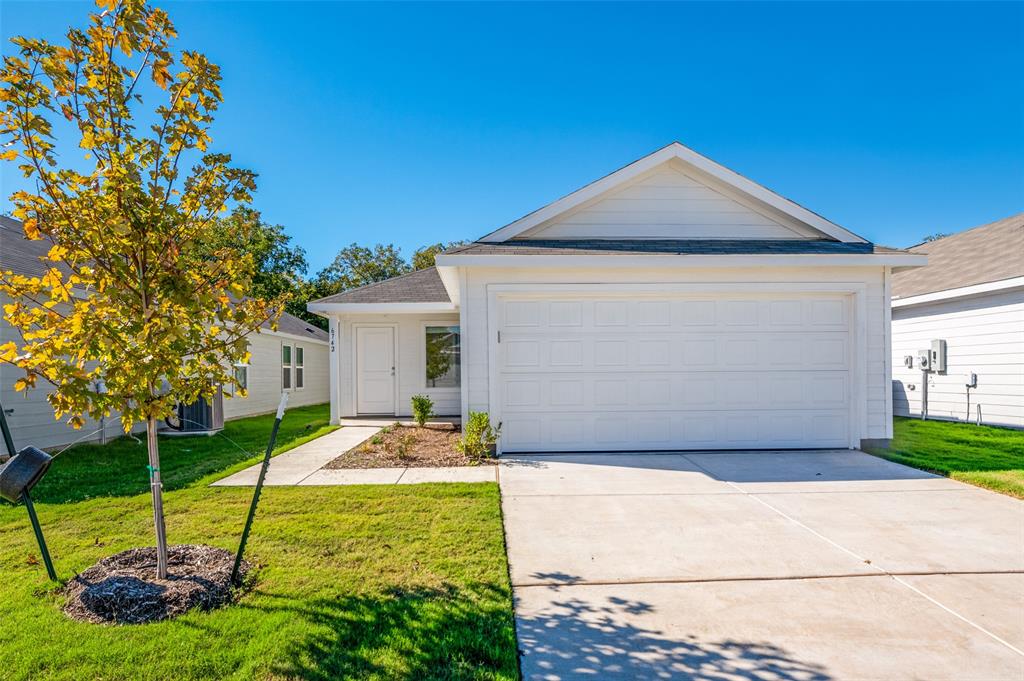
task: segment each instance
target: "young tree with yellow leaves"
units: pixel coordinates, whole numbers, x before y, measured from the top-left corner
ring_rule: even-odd
[[[27,239],[45,239],[51,244],[41,278],[0,273],[0,290],[13,301],[4,307],[5,318],[21,333],[22,342],[0,345],[0,358],[25,370],[16,388],[31,389],[42,379],[53,386],[49,400],[57,416],[80,428],[86,415],[96,418],[118,411],[126,432],[138,421],[145,421],[158,554],[158,577],[167,578],[167,548],[163,518],[157,423],[179,403],[213,396],[219,384],[236,385],[231,366],[248,359],[246,336],[280,314],[282,301],[249,298],[254,259],[241,250],[250,222],[217,220],[230,203],[247,203],[255,186],[254,173],[232,167],[229,155],[208,152],[210,124],[221,100],[219,68],[198,53],[185,51],[175,58],[169,43],[177,34],[166,13],[139,0],[98,0],[100,11],[91,15],[87,28],[69,30],[63,45],[23,37],[13,38],[18,53],[5,58],[0,77],[0,131],[3,160],[16,163],[36,189],[13,193],[14,216],[22,220]],[[58,156],[56,124],[84,149],[85,163],[63,166]],[[212,226],[241,232],[210,246]],[[159,102],[153,109],[142,110],[149,97]]]

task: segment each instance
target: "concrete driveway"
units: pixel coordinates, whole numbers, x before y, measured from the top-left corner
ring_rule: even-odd
[[[688,678],[823,681],[834,679],[1024,680],[1024,502],[851,451],[816,452],[565,455],[508,458],[498,467],[523,674],[526,679]]]

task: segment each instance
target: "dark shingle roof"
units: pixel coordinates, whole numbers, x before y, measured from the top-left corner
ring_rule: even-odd
[[[317,340],[327,341],[328,337],[327,332],[291,314],[284,312],[278,322],[277,332],[287,333],[295,336],[306,337]],[[269,330],[270,326],[267,322],[262,327]]]
[[[31,240],[25,238],[21,222],[15,219],[0,215],[0,271],[7,270],[27,276],[42,276],[47,268],[39,258],[46,256],[52,244],[47,239]],[[328,339],[327,332],[285,311],[278,322],[278,331],[298,336],[324,341]],[[270,330],[270,322],[261,325],[266,329]]]
[[[31,240],[25,238],[21,222],[15,219],[0,215],[0,271],[10,270],[18,274],[29,276],[42,276],[46,270],[46,266],[39,260],[48,254],[52,245],[47,239]]]
[[[371,284],[341,292],[312,302],[325,303],[411,303],[450,302],[450,298],[435,267],[430,267]]]
[[[1024,212],[1016,215],[910,248],[910,252],[928,254],[928,266],[893,274],[892,285],[893,297],[902,298],[1024,276]]]
[[[449,250],[444,254],[477,255],[665,255],[742,255],[755,254],[780,255],[803,254],[862,254],[902,252],[868,243],[850,243],[827,240],[710,240],[706,239],[676,240],[531,240],[523,239],[492,243],[475,242]]]

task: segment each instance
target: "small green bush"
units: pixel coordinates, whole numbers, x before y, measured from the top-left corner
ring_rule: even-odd
[[[418,394],[412,396],[411,400],[412,412],[415,420],[419,427],[423,427],[426,423],[433,415],[433,409],[434,403],[427,395]]]
[[[474,461],[478,461],[488,454],[490,449],[497,441],[501,427],[495,428],[490,423],[489,414],[485,412],[474,412],[470,411],[467,423],[463,427],[463,434],[456,446],[459,451]]]

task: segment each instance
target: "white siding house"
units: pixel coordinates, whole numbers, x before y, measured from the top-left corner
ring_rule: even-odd
[[[976,422],[991,425],[1024,427],[1024,214],[1018,215],[912,248],[929,255],[928,267],[894,275],[892,312],[894,413],[903,416],[921,416],[925,379],[928,383],[928,418]],[[930,348],[932,340],[946,340],[947,364],[944,372],[923,374],[917,359],[920,352]]]
[[[436,267],[312,302],[308,309],[330,318],[332,419],[370,414],[407,415],[411,393],[428,392],[444,412],[484,411],[501,427],[500,451],[517,452],[854,447],[891,437],[889,290],[892,272],[925,264],[924,256],[879,247],[675,142],[472,243],[438,255]],[[459,372],[444,362],[443,388],[432,387],[430,357],[458,359]]]
[[[225,395],[224,407],[225,419],[273,412],[279,403],[286,372],[291,375],[289,406],[326,403],[329,398],[327,332],[285,313],[279,322],[277,331],[265,328],[249,337],[251,356],[249,365],[235,368],[246,379],[249,388],[247,397]],[[13,385],[24,372],[10,364],[0,363],[0,396],[17,448],[32,445],[46,449],[60,447],[76,441],[93,441],[122,435],[123,431],[116,415],[106,419],[101,429],[99,422],[88,420],[81,430],[76,430],[57,420],[46,398],[45,385],[23,392],[14,391]],[[20,222],[0,215],[0,271],[8,270],[27,275],[39,275],[42,270],[40,258],[46,255],[49,245],[46,241],[32,241],[25,239]],[[0,315],[0,343],[19,340],[16,330]],[[291,364],[285,368],[282,359],[285,346],[290,348]],[[297,376],[301,368],[302,386],[297,385]],[[301,354],[303,365],[297,365]],[[8,302],[0,297],[0,303]]]

